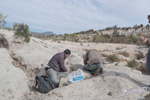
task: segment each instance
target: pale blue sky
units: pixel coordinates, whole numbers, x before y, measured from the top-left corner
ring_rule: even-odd
[[[148,21],[147,20],[147,15],[150,14],[150,0],[0,0],[0,13],[5,14],[3,15],[8,15],[7,21],[9,22],[8,25],[9,27],[14,22],[23,23],[28,24],[31,30],[40,32],[51,31],[58,34],[70,33],[82,31],[90,29],[94,29],[96,30],[108,27],[109,26],[118,25],[116,26],[123,27],[133,26],[136,24],[141,24],[146,25]]]

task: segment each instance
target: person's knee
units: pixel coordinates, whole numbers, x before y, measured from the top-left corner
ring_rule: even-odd
[[[102,64],[98,64],[97,66],[98,68],[102,68],[103,65]]]
[[[88,69],[88,65],[86,65],[82,67],[84,68],[82,69],[87,70]]]
[[[71,73],[67,72],[60,72],[59,74],[58,72],[58,77],[59,79],[63,77],[64,79],[66,77]]]
[[[52,81],[55,86],[59,83],[59,78],[58,80],[57,72],[54,70],[50,68],[51,69],[47,70],[47,74],[49,78],[50,77]]]

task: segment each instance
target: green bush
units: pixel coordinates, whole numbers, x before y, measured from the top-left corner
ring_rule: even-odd
[[[19,24],[15,22],[14,24],[13,22],[13,30],[16,31]]]
[[[23,40],[28,43],[30,40],[31,33],[30,35],[29,30],[29,29],[28,25],[24,24],[18,24],[18,25],[15,32],[15,37],[18,38],[20,37],[25,39]]]
[[[127,66],[133,68],[137,67],[138,65],[138,63],[134,60],[132,60],[128,62]]]

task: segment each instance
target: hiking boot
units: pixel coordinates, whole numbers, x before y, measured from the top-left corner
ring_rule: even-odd
[[[98,68],[95,72],[94,76],[96,76],[103,73],[103,68]]]
[[[103,69],[102,67],[99,73],[102,74],[103,73]]]
[[[62,77],[59,82],[59,88],[65,86],[69,85],[68,84],[65,78]]]

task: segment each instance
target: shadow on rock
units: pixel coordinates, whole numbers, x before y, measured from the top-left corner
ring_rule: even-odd
[[[107,77],[108,76],[114,76],[124,78],[130,81],[140,87],[147,87],[148,85],[140,82],[132,78],[128,75],[124,73],[120,72],[110,71],[105,71],[103,74],[103,76]],[[146,90],[150,92],[150,89]]]

